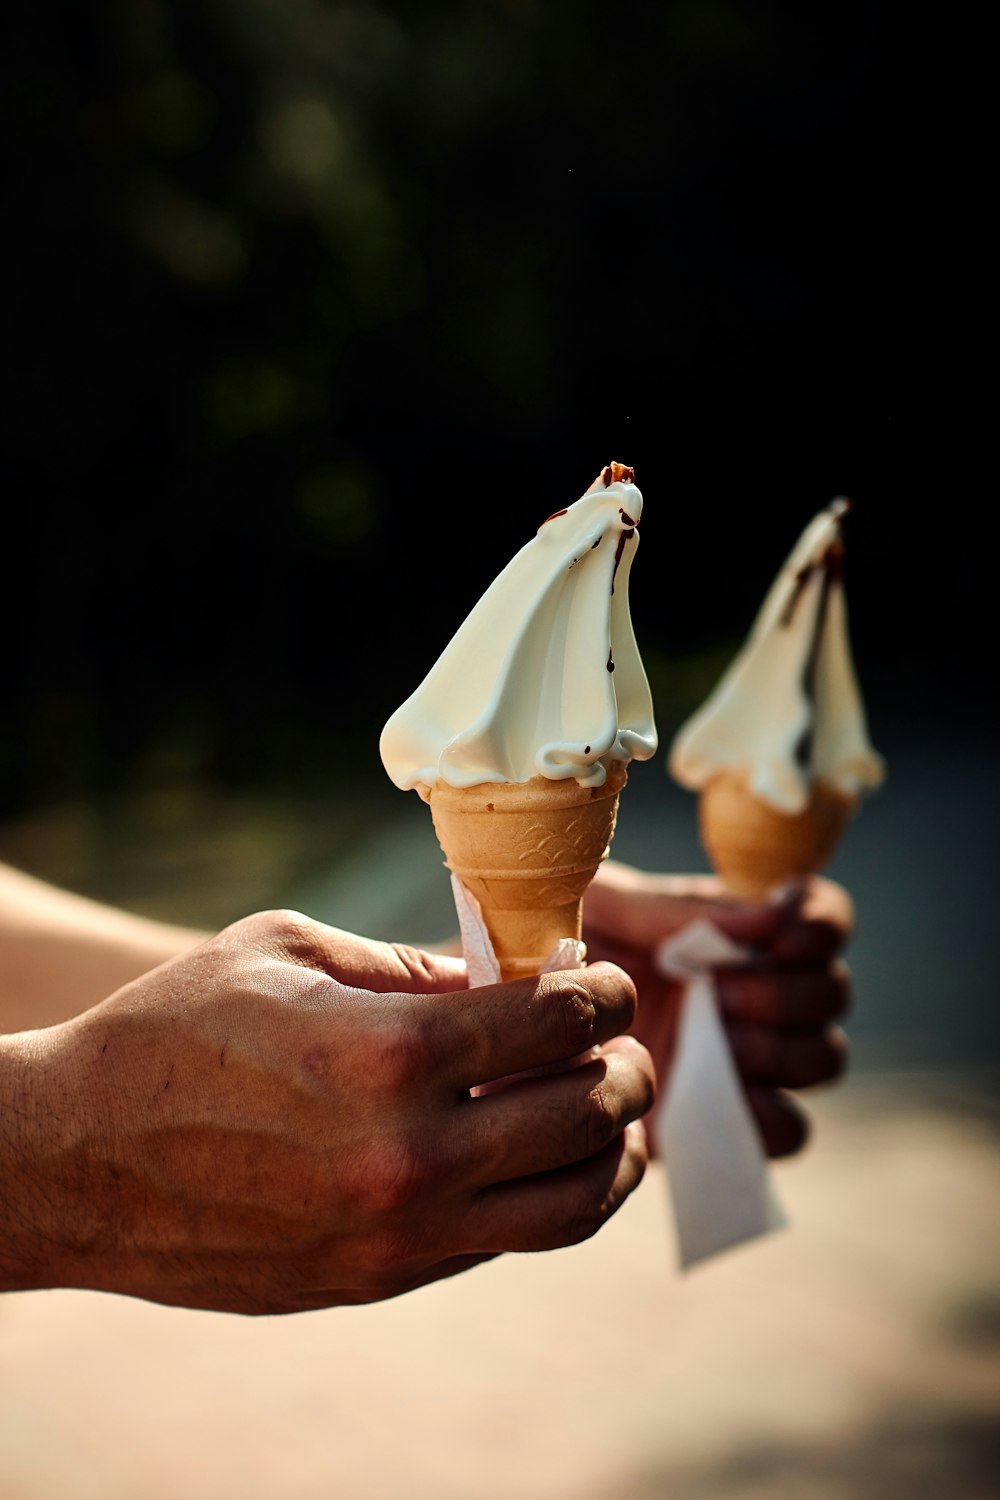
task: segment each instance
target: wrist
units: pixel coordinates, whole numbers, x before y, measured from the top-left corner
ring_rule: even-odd
[[[87,1132],[84,1128],[86,1091],[76,1063],[78,1049],[70,1026],[55,1027],[0,1036],[0,1290],[25,1290],[89,1284],[80,1269],[93,1245],[99,1218],[96,1185],[89,1180]]]

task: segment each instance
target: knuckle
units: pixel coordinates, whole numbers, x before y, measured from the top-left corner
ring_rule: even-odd
[[[315,946],[315,930],[313,922],[302,913],[292,909],[280,908],[258,912],[245,920],[252,926],[253,935],[269,947],[277,947],[294,954],[312,951]]]
[[[545,1002],[550,1005],[555,1024],[559,1027],[560,1035],[570,1056],[585,1050],[593,1042],[597,1017],[597,1008],[593,997],[585,987],[578,982],[567,983],[563,981],[551,999]]]
[[[436,979],[430,954],[421,949],[403,943],[391,943],[392,949],[416,990],[423,992],[433,988]]]
[[[376,1217],[401,1212],[423,1198],[436,1175],[434,1163],[429,1152],[406,1138],[401,1137],[391,1141],[383,1141],[367,1152],[354,1177],[352,1197],[362,1210]]]
[[[619,1131],[620,1125],[617,1109],[606,1083],[602,1082],[590,1089],[585,1097],[583,1127],[587,1155],[593,1155],[605,1147]]]
[[[405,1018],[395,1016],[390,1023],[372,1026],[366,1037],[362,1065],[371,1086],[378,1091],[394,1096],[411,1091],[415,1083],[427,1076],[434,1066],[435,1053],[427,1027],[416,1014]]]

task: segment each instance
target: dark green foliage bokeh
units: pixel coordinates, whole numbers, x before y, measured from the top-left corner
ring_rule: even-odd
[[[378,776],[377,732],[496,572],[551,510],[574,499],[609,459],[632,463],[647,500],[632,605],[664,735],[706,688],[803,524],[837,493],[853,497],[851,598],[861,669],[872,682],[922,646],[882,612],[876,585],[891,555],[901,446],[892,155],[885,123],[895,64],[880,5],[500,0],[476,5],[268,0],[134,0],[12,6],[1,61],[8,358],[4,607],[7,636],[0,798],[5,811],[68,795],[98,795],[137,778],[192,776],[236,785],[325,775],[352,751]]]

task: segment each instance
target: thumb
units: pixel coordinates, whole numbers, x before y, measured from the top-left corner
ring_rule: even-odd
[[[331,976],[346,984],[380,993],[391,992],[437,994],[465,990],[468,986],[465,960],[451,955],[438,954],[410,945],[370,939],[345,931],[317,924],[321,936],[322,948],[329,961],[322,966]]]
[[[646,950],[697,920],[708,920],[735,942],[752,946],[767,945],[791,920],[801,904],[802,890],[791,887],[778,898],[747,902],[731,896],[717,876],[650,874],[610,859],[600,868],[585,897],[584,917],[588,927]]]
[[[258,946],[275,957],[323,972],[344,985],[376,992],[449,993],[469,987],[464,959],[404,944],[372,939],[319,922],[296,911],[277,914],[264,914],[245,920],[232,931],[249,928]]]

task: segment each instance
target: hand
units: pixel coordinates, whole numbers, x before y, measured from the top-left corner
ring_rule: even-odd
[[[164,1303],[251,1313],[278,1313],[386,1298],[470,1267],[503,1251],[540,1251],[581,1241],[599,1229],[640,1182],[647,1158],[642,1118],[652,1104],[655,1072],[647,1051],[625,1032],[634,1018],[635,988],[627,975],[606,964],[468,991],[461,960],[356,937],[289,912],[250,917],[133,982],[90,1011],[58,1027],[0,1038],[0,1064],[12,1104],[0,1127],[0,1286],[77,1286],[121,1292]],[[469,1096],[472,1086],[542,1064],[566,1062],[595,1046],[594,1059],[570,1071],[527,1079],[481,1097]],[[17,1130],[4,1178],[3,1130]]]
[[[640,1001],[633,1030],[653,1055],[660,1081],[659,1100],[667,1094],[682,987],[656,973],[651,957],[660,942],[694,920],[707,918],[735,941],[753,950],[746,967],[718,969],[716,979],[721,1013],[734,1058],[768,1154],[776,1158],[800,1151],[808,1136],[808,1119],[800,1104],[786,1093],[831,1081],[843,1072],[847,1058],[846,1038],[835,1023],[847,1013],[850,1001],[849,971],[839,955],[850,935],[853,916],[848,892],[831,881],[816,877],[783,903],[735,902],[716,877],[650,875],[610,860],[601,867],[585,898],[584,932],[589,960],[611,960],[632,974]]]

